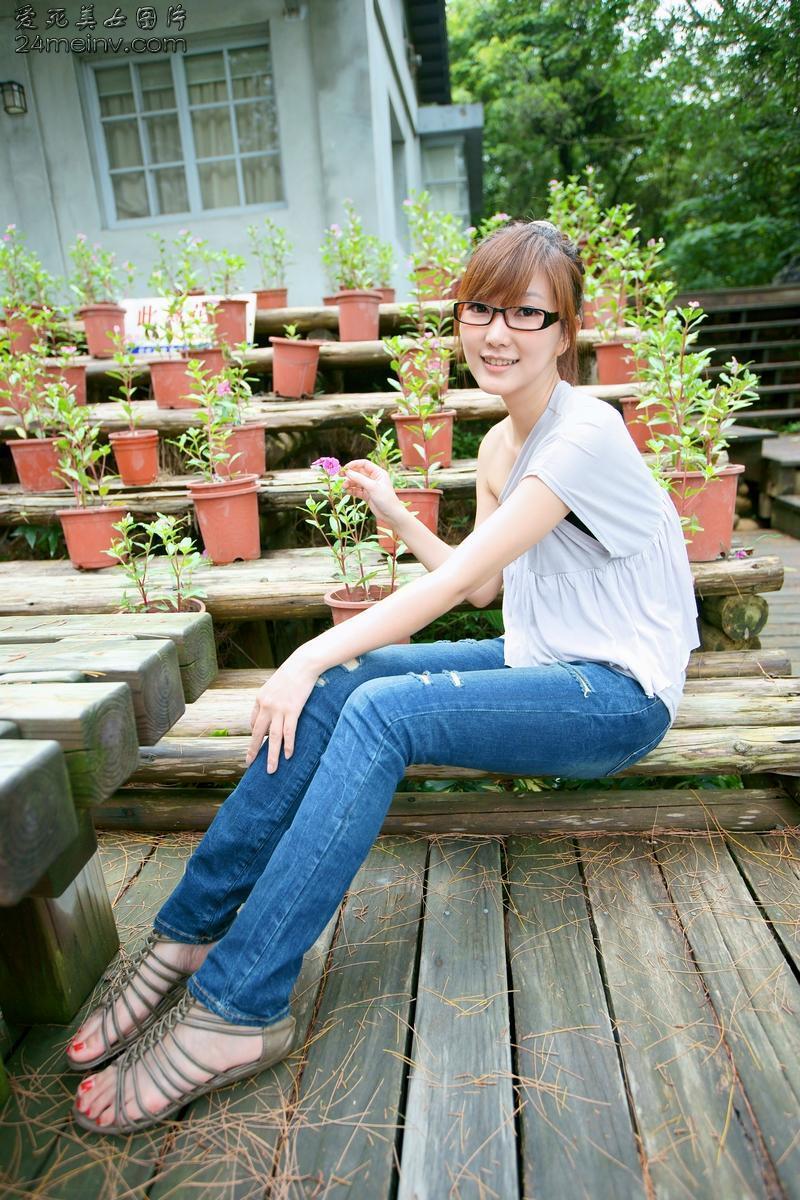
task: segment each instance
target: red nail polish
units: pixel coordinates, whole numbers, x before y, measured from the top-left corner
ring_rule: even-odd
[[[85,1042],[74,1041],[71,1046],[71,1049],[76,1050],[82,1050],[85,1046]]]
[[[79,1090],[84,1091],[84,1092],[92,1089],[94,1085],[94,1080],[90,1078],[83,1081],[79,1086]]]

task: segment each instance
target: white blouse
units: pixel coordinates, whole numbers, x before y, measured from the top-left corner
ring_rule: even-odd
[[[699,645],[694,587],[678,513],[667,492],[658,485],[634,444],[619,413],[605,401],[579,391],[561,379],[522,448],[500,497],[501,504],[525,475],[538,476],[594,535],[590,536],[564,518],[547,536],[504,568],[505,663],[509,666],[541,665],[558,660],[586,660],[604,663],[638,680],[648,697],[657,696],[666,704],[673,722],[683,688],[689,652]]]

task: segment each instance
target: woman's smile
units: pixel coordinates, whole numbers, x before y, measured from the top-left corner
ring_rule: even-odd
[[[484,354],[481,354],[481,359],[484,365],[492,372],[501,372],[516,364],[520,360],[517,358],[510,358]]]

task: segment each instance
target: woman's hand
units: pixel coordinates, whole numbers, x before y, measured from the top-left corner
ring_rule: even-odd
[[[404,510],[403,506],[392,486],[388,472],[368,459],[356,459],[345,464],[343,468],[346,479],[345,486],[348,493],[356,498],[365,500],[375,517],[392,524]]]
[[[273,773],[277,768],[282,743],[285,758],[290,758],[294,750],[296,727],[301,712],[319,676],[305,661],[302,656],[295,653],[286,660],[261,687],[257,693],[250,720],[252,735],[246,756],[247,767],[253,762],[262,744],[264,736],[268,736],[267,773]]]

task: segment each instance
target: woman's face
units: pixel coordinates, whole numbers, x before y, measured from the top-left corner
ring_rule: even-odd
[[[549,380],[556,369],[556,361],[567,345],[560,321],[542,329],[514,329],[507,326],[502,313],[494,313],[489,325],[477,325],[459,321],[459,333],[466,360],[478,386],[487,392],[504,396],[527,390],[538,382]],[[519,306],[541,309],[550,312],[556,311],[554,297],[546,277],[536,274],[532,278]],[[490,296],[469,296],[468,300],[487,304],[499,303]]]

